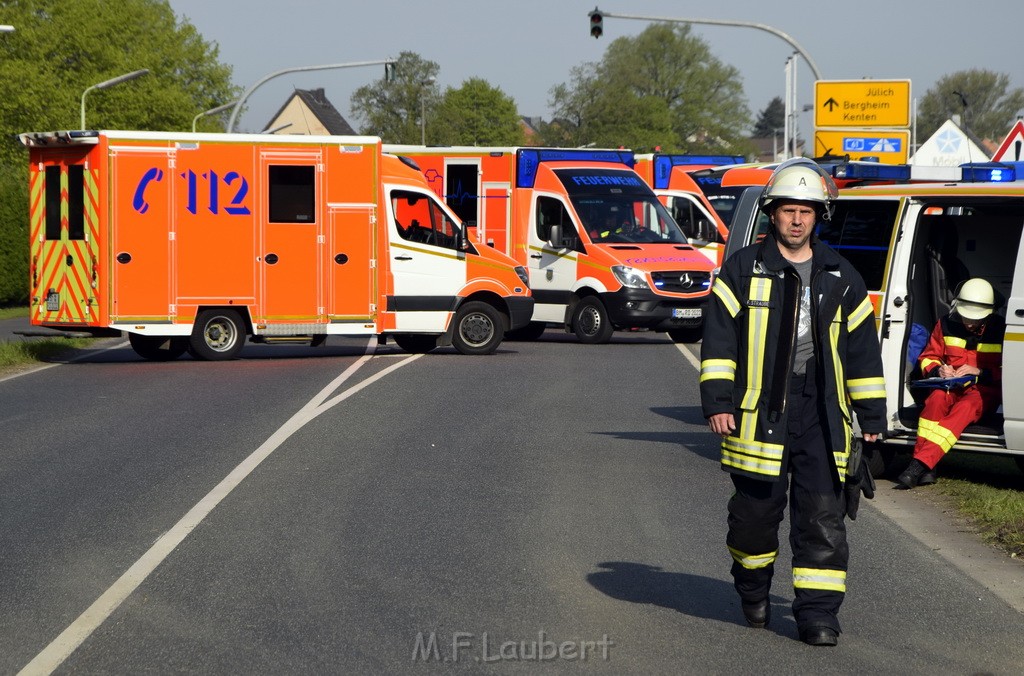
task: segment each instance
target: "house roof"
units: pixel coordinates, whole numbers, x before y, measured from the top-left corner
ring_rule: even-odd
[[[299,98],[302,102],[324,126],[331,135],[357,135],[357,133],[325,96],[325,92],[323,88],[308,90],[296,89],[275,114],[265,128],[269,128],[281,115],[294,98]]]

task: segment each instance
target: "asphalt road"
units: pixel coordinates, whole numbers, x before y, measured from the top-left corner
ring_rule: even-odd
[[[491,357],[466,357],[449,350],[413,359],[388,345],[366,359],[364,341],[331,339],[323,348],[248,346],[238,362],[141,362],[127,346],[93,353],[80,361],[0,381],[0,671],[42,673],[208,673],[212,674],[522,672],[544,667],[612,673],[1018,673],[1024,661],[1024,615],[868,503],[850,530],[852,557],[840,647],[815,650],[795,640],[787,544],[779,557],[770,630],[747,629],[731,586],[723,534],[730,481],[717,465],[717,443],[700,419],[695,368],[676,346],[653,334],[619,334],[610,346],[585,346],[551,331],[537,343],[506,343]]]

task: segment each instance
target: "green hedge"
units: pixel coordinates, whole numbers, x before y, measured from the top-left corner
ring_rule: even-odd
[[[28,299],[29,275],[28,271],[29,253],[27,167],[23,165],[17,166],[4,162],[0,167],[0,306],[25,305]]]

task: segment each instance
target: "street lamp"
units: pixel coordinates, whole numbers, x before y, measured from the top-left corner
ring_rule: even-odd
[[[422,88],[420,93],[421,103],[421,145],[425,147],[425,103],[426,97]],[[431,86],[435,83],[436,78],[432,76],[420,82],[420,83],[423,88]]]
[[[142,69],[122,75],[88,87],[82,94],[81,101],[81,124],[80,129],[85,131],[86,125],[86,113],[85,102],[86,96],[90,91],[106,89],[137,78],[146,75],[150,72],[148,69]]]
[[[288,73],[357,67],[373,65],[385,65],[385,79],[388,80],[392,75],[393,69],[396,62],[394,59],[321,65],[293,67],[270,73],[259,80],[247,89],[242,96],[234,105],[234,109],[228,121],[227,132],[233,133],[241,107],[251,94],[260,86],[272,79]]]
[[[192,122],[192,133],[196,132],[197,123],[200,118],[207,116],[215,115],[221,112],[234,108],[237,102],[233,101],[232,102],[207,110],[195,116]]]

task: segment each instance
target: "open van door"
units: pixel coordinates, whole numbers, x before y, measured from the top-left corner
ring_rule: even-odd
[[[1004,433],[1007,449],[1024,449],[1024,380],[1021,376],[1024,372],[1024,238],[1022,238],[1017,254],[1010,296],[1007,301],[1006,316],[1006,328],[1003,347],[1003,401]]]

